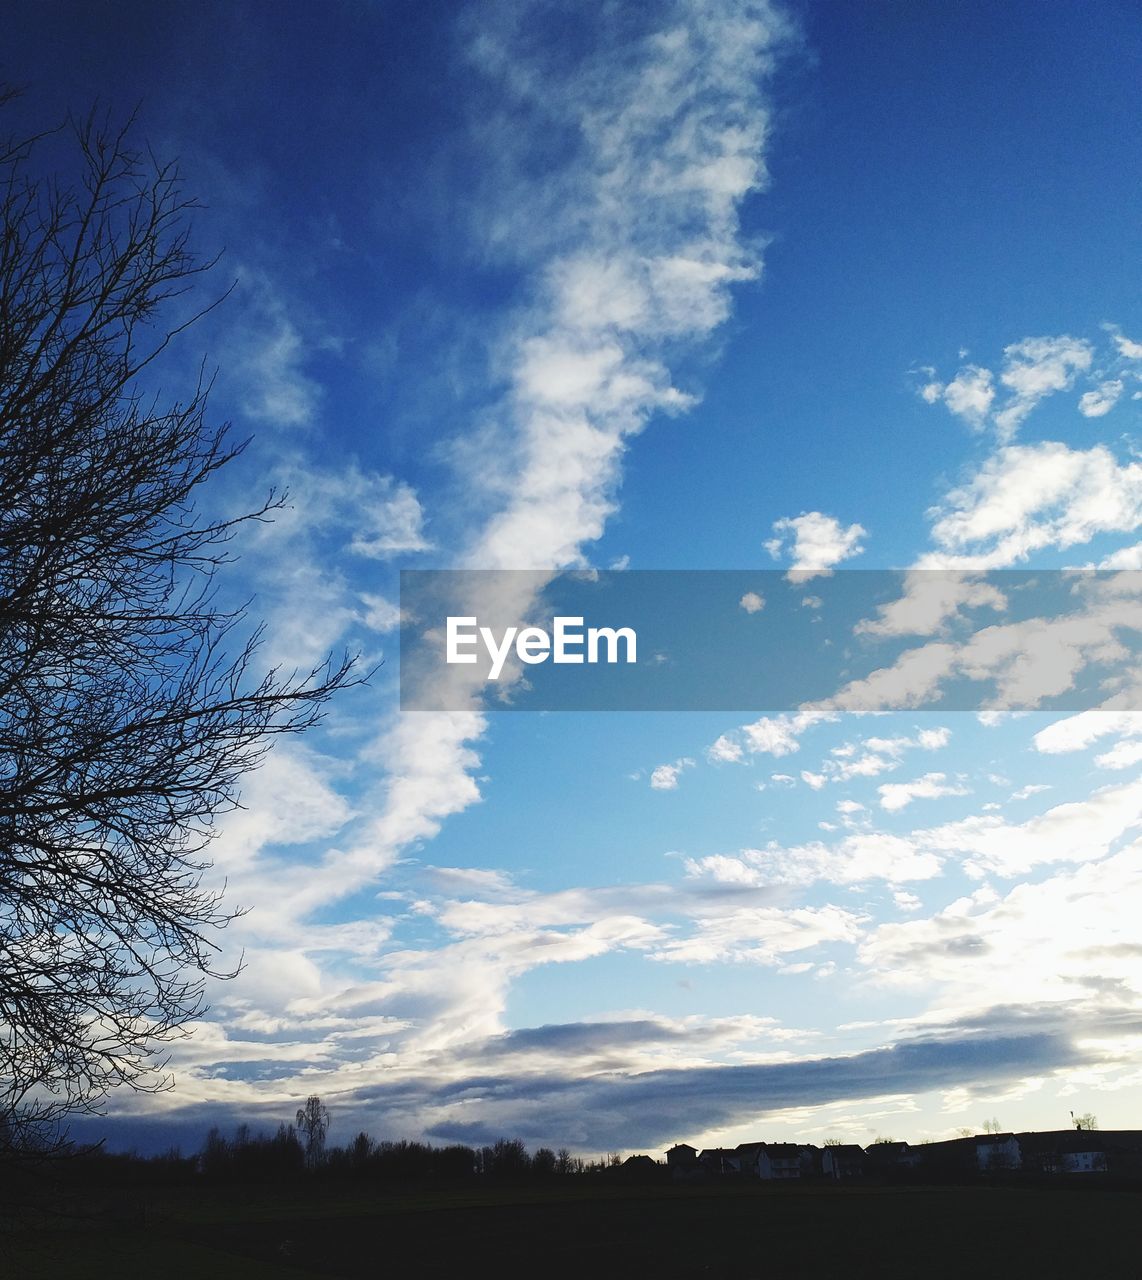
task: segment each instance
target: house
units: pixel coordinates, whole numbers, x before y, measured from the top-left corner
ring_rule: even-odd
[[[646,1154],[637,1154],[629,1157],[617,1168],[609,1171],[620,1180],[627,1182],[653,1182],[669,1176],[668,1170]]]
[[[763,1144],[757,1156],[758,1175],[764,1180],[801,1178],[802,1174],[802,1148],[793,1143]]]
[[[670,1177],[675,1181],[683,1181],[700,1180],[706,1176],[706,1172],[700,1163],[698,1150],[689,1144],[681,1143],[670,1148],[666,1153],[666,1162]]]
[[[688,1170],[693,1168],[697,1164],[698,1156],[698,1150],[688,1144],[680,1143],[670,1148],[666,1153],[666,1164],[672,1169],[680,1168]]]
[[[975,1147],[977,1139],[971,1136],[925,1143],[921,1149],[923,1166],[926,1174],[939,1179],[969,1177],[979,1173],[980,1166]]]
[[[922,1155],[919,1149],[911,1146],[908,1142],[883,1141],[874,1143],[865,1150],[866,1165],[869,1172],[886,1173],[916,1168],[922,1163]]]
[[[865,1169],[865,1152],[856,1144],[842,1144],[825,1146],[822,1157],[822,1171],[826,1177],[841,1180],[863,1176]]]
[[[741,1172],[740,1158],[736,1150],[730,1149],[717,1148],[702,1150],[698,1156],[698,1164],[708,1173],[716,1175],[736,1174]]]
[[[1034,1132],[1019,1135],[1024,1154],[1023,1167],[1031,1172],[1050,1174],[1114,1172],[1136,1177],[1142,1169],[1142,1136],[1135,1131],[1067,1130],[1048,1132]]]
[[[1005,1170],[1016,1170],[1022,1168],[1022,1153],[1019,1140],[1013,1133],[976,1136],[974,1140],[977,1168],[982,1172],[991,1172]]]
[[[736,1149],[739,1161],[740,1170],[744,1175],[752,1177],[761,1177],[758,1161],[761,1151],[765,1149],[767,1143],[755,1141],[740,1144]]]
[[[1061,1162],[1061,1171],[1065,1173],[1107,1173],[1107,1152],[1100,1150],[1070,1151],[1063,1154]]]

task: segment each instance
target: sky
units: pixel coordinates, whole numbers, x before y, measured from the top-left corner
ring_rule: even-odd
[[[211,508],[233,510],[272,485],[289,488],[290,507],[242,534],[226,587],[266,622],[265,662],[303,666],[347,645],[380,665],[369,687],[344,691],[319,730],[279,742],[219,827],[210,876],[244,912],[219,941],[241,975],[210,986],[210,1011],[171,1051],[169,1092],[110,1096],[102,1125],[112,1146],[195,1148],[211,1123],[276,1126],[316,1092],[334,1116],[330,1135],[482,1143],[505,1135],[586,1155],[769,1140],[940,1139],[997,1118],[1005,1129],[1053,1129],[1091,1111],[1105,1128],[1142,1127],[1142,832],[1142,731],[1135,669],[1092,710],[948,709],[921,698],[883,714],[792,706],[693,711],[400,711],[399,571],[410,569],[734,570],[759,575],[739,610],[763,619],[778,583],[808,606],[853,569],[904,570],[899,609],[870,610],[865,632],[940,644],[963,616],[1001,617],[1009,606],[975,570],[1142,569],[1141,135],[1136,119],[1142,18],[1131,3],[828,2],[535,0],[98,6],[52,0],[6,14],[0,74],[27,90],[7,112],[15,129],[101,106],[181,167],[202,255],[221,254],[202,296],[234,289],[152,372],[157,387],[177,395],[205,360],[218,370],[211,413],[252,444],[211,486]],[[42,162],[68,163],[53,141]]]

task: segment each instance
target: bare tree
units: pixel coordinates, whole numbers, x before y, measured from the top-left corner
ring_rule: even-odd
[[[284,499],[271,491],[252,511],[209,519],[196,510],[199,487],[245,448],[206,422],[206,384],[176,404],[145,397],[139,378],[178,330],[159,324],[165,305],[188,290],[207,266],[188,247],[190,210],[176,170],[129,146],[127,133],[93,119],[69,125],[81,177],[72,185],[35,177],[39,137],[0,141],[0,1115],[3,1134],[94,1106],[115,1084],[163,1088],[161,1045],[202,1012],[203,983],[218,947],[212,935],[234,915],[202,880],[217,816],[237,804],[239,780],[259,763],[273,736],[313,726],[333,691],[362,679],[349,656],[301,673],[255,672],[260,630],[218,604],[215,573],[229,559],[225,545],[244,522],[265,519]]]
[[[307,1167],[311,1169],[317,1168],[322,1162],[330,1120],[330,1115],[319,1096],[311,1095],[306,1101],[304,1107],[298,1109],[296,1116],[297,1129],[302,1136]]]

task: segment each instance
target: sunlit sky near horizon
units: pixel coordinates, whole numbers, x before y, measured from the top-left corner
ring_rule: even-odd
[[[24,85],[7,127],[37,127],[99,103],[182,169],[202,254],[223,253],[203,296],[235,286],[155,373],[176,394],[205,358],[219,369],[212,412],[252,445],[211,487],[210,502],[231,510],[272,485],[289,487],[291,508],[243,534],[226,586],[267,622],[266,661],[306,665],[345,645],[383,663],[369,688],[344,692],[320,730],[278,744],[214,842],[214,873],[243,915],[221,939],[241,976],[212,986],[210,1014],[172,1049],[173,1090],[107,1100],[109,1145],[194,1146],[212,1123],[274,1126],[317,1092],[333,1112],[332,1143],[357,1133],[478,1144],[503,1135],[586,1154],[769,1139],[939,1139],[997,1117],[1006,1129],[1065,1127],[1070,1110],[1096,1113],[1104,1128],[1142,1127],[1142,717],[1119,709],[1081,715],[616,713],[406,713],[397,710],[397,571],[436,567],[564,569],[1142,568],[1142,133],[1137,126],[1142,16],[1132,3],[757,3],[753,0],[199,3],[46,3],[9,7],[0,27],[0,77]],[[914,634],[938,641],[965,597],[932,608]]]

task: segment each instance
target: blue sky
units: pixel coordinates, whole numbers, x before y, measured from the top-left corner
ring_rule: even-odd
[[[1133,927],[1142,905],[1142,730],[1126,686],[1110,709],[1076,715],[605,713],[399,715],[395,596],[400,568],[1142,569],[1140,162],[1136,94],[1142,26],[1131,4],[760,4],[747,0],[475,4],[183,5],[44,3],[8,15],[0,70],[28,88],[11,115],[36,125],[97,99],[119,115],[139,105],[138,130],[161,155],[179,155],[203,253],[225,250],[215,280],[237,286],[158,373],[176,391],[204,354],[220,366],[213,411],[255,441],[209,498],[229,509],[269,484],[289,484],[293,508],[245,538],[228,587],[268,621],[266,659],[300,663],[347,643],[386,661],[372,687],[343,697],[320,732],[278,746],[218,833],[214,873],[248,911],[224,939],[247,969],[211,992],[212,1012],[173,1052],[171,1093],[109,1099],[124,1134],[157,1147],[233,1118],[275,1123],[316,1091],[334,1112],[333,1134],[479,1141],[504,1134],[588,1153],[797,1136],[939,1138],[997,1116],[1007,1128],[1057,1128],[1072,1110],[1096,1112],[1105,1127],[1141,1126],[1142,967]],[[911,615],[912,634],[938,642],[964,597]],[[902,608],[923,605],[918,576]]]

